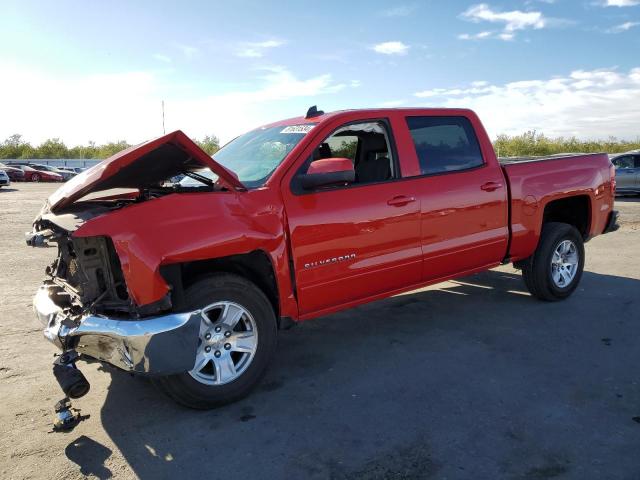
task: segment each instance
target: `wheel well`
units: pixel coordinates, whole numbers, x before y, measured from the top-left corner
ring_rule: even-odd
[[[172,287],[172,300],[175,308],[179,310],[184,298],[184,290],[194,283],[204,275],[216,272],[234,273],[249,280],[258,286],[264,293],[272,305],[277,318],[279,318],[279,297],[275,275],[272,263],[268,255],[263,250],[256,250],[246,254],[241,254],[218,258],[163,266],[160,271],[162,275]]]
[[[545,207],[543,218],[543,224],[551,222],[560,222],[572,225],[578,230],[584,239],[588,237],[590,226],[590,202],[588,196],[581,195],[559,199],[548,203]]]

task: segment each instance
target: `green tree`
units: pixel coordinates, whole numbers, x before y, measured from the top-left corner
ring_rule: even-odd
[[[111,156],[131,146],[130,144],[123,140],[117,142],[110,142],[101,146],[97,147],[97,158],[103,159]]]
[[[18,134],[14,134],[4,140],[4,141],[0,147],[0,158],[4,159],[25,158],[25,152],[33,151],[33,147],[23,139],[22,135]]]
[[[332,153],[334,157],[344,158],[355,159],[356,152],[357,148],[357,141],[355,140],[349,141],[343,140],[339,147],[333,149]]]
[[[220,149],[219,140],[215,135],[207,135],[201,140],[195,140],[195,143],[203,150],[208,154],[212,155]]]
[[[41,158],[45,159],[49,158],[54,159],[64,158],[68,158],[69,154],[68,149],[64,143],[58,138],[52,138],[46,140],[37,147],[36,152],[36,158]]]
[[[580,140],[575,137],[548,137],[535,131],[529,131],[519,135],[512,136],[504,135],[499,135],[494,142],[494,148],[497,154],[502,157],[525,156],[535,156],[568,153],[595,153],[602,152],[611,154],[625,152],[631,150],[640,149],[640,136],[634,141],[626,141],[611,137],[606,140]]]

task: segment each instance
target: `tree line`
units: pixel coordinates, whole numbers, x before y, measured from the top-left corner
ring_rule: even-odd
[[[502,157],[523,156],[539,156],[566,153],[598,153],[602,152],[612,154],[626,152],[632,150],[640,149],[640,137],[632,141],[622,140],[612,137],[605,140],[581,140],[575,137],[549,137],[535,131],[529,131],[519,135],[512,136],[506,135],[499,135],[493,143],[497,155]]]
[[[529,156],[548,155],[562,153],[593,153],[598,152],[619,153],[631,150],[640,149],[640,137],[632,141],[622,140],[612,137],[605,140],[581,140],[575,137],[549,137],[535,131],[530,131],[516,136],[499,135],[493,144],[498,156],[504,157],[513,156]],[[58,138],[48,139],[36,146],[31,145],[20,134],[13,134],[0,144],[0,159],[103,159],[131,146],[124,140],[97,145],[94,141],[85,145],[68,146]],[[216,152],[220,147],[218,138],[214,135],[208,135],[201,139],[194,140],[200,147],[210,155]],[[348,150],[350,146],[343,145],[344,149]]]
[[[0,159],[102,159],[107,158],[131,146],[128,142],[123,140],[116,142],[111,142],[99,145],[91,141],[84,145],[68,146],[58,138],[51,138],[35,146],[28,142],[19,134],[14,134],[4,140],[0,145]],[[216,152],[220,147],[218,138],[214,135],[208,135],[201,139],[194,140],[200,147],[210,155]]]

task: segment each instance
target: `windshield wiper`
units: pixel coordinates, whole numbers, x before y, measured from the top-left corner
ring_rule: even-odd
[[[201,182],[207,185],[208,186],[213,187],[215,186],[215,182],[208,178],[204,176],[194,172],[190,171],[184,171],[180,173],[182,173],[186,176],[187,176],[193,179]]]

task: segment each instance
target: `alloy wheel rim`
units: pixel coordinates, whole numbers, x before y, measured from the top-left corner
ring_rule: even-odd
[[[258,343],[258,333],[255,320],[247,309],[240,305],[232,302],[224,301],[211,304],[202,309],[199,336],[199,340],[194,367],[189,373],[195,380],[206,385],[223,385],[234,381],[244,373],[254,359]]]
[[[551,276],[554,283],[558,288],[566,288],[572,283],[577,273],[579,261],[579,254],[575,243],[570,240],[562,240],[557,246],[552,256],[551,265]]]

